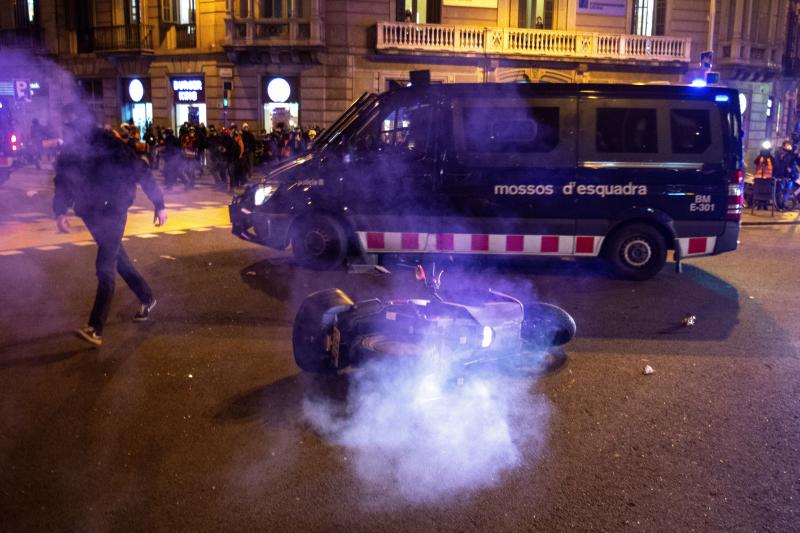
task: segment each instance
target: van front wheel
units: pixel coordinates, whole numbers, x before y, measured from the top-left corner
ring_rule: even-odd
[[[642,281],[654,277],[663,267],[666,260],[666,244],[663,235],[655,228],[646,224],[632,224],[616,231],[611,237],[605,252],[605,256],[616,274],[623,278]]]
[[[335,218],[325,215],[315,215],[298,222],[292,233],[292,248],[296,261],[303,266],[322,270],[340,267],[344,263],[347,253],[347,238],[345,230]]]

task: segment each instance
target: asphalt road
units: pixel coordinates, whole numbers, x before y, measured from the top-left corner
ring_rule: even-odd
[[[800,326],[796,318],[798,225],[746,226],[737,253],[688,261],[681,275],[668,267],[655,279],[641,283],[612,280],[599,263],[552,260],[450,268],[443,283],[451,290],[488,286],[562,305],[577,319],[579,336],[565,347],[566,358],[548,358],[537,376],[480,375],[461,390],[422,398],[419,375],[363,372],[337,378],[317,378],[300,373],[290,352],[292,319],[304,295],[319,288],[340,287],[356,299],[420,294],[409,272],[390,263],[391,275],[307,271],[294,266],[289,257],[236,240],[224,227],[130,239],[124,244],[159,295],[150,323],[131,323],[137,302],[120,281],[102,349],[89,348],[69,332],[83,322],[92,303],[94,246],[31,247],[0,258],[3,297],[0,313],[0,512],[4,531],[741,531],[796,531],[800,509]],[[680,325],[687,312],[698,318],[693,328]]]

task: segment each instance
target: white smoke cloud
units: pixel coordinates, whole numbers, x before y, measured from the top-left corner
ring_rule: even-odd
[[[305,417],[317,431],[334,443],[347,449],[353,457],[353,468],[369,492],[382,494],[394,502],[398,498],[411,503],[429,503],[495,485],[501,481],[503,473],[523,463],[534,460],[543,442],[550,411],[549,403],[544,396],[531,392],[532,380],[493,372],[483,372],[467,377],[460,385],[456,376],[443,369],[434,357],[424,357],[411,363],[394,360],[374,360],[349,375],[350,385],[345,405],[318,398],[305,398],[303,408]]]

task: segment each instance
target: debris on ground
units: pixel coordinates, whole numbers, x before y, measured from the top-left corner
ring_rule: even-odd
[[[248,276],[255,276],[258,274],[254,271],[247,271],[246,274]]]
[[[643,369],[643,374],[646,375],[650,375],[654,373],[654,371],[653,367],[649,365],[645,365],[645,366]]]
[[[683,319],[682,322],[683,325],[688,327],[690,326],[694,326],[696,321],[696,316],[692,314],[686,314]]]
[[[160,258],[162,259],[174,261],[177,259],[175,257],[168,255],[160,255]]]

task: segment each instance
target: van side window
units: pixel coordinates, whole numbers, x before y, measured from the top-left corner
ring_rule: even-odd
[[[644,108],[598,108],[596,118],[596,151],[603,153],[658,153],[656,109]]]
[[[684,154],[697,154],[704,153],[711,143],[710,128],[710,119],[708,110],[698,109],[672,109],[670,113],[671,140],[673,153]]]
[[[492,106],[490,107],[462,107],[466,150],[475,153],[509,153],[550,152],[559,144],[559,107]]]
[[[412,152],[424,153],[427,149],[430,135],[431,122],[433,118],[433,107],[427,103],[405,107],[399,107],[381,120],[380,133],[381,143],[386,147],[394,147]]]

